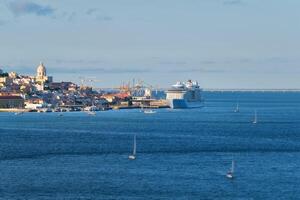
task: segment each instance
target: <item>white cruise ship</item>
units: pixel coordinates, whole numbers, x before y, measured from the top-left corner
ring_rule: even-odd
[[[174,109],[183,108],[198,108],[203,106],[200,87],[197,81],[193,81],[189,80],[186,82],[177,82],[174,86],[173,84],[172,88],[166,91],[166,99],[168,102],[170,107]]]

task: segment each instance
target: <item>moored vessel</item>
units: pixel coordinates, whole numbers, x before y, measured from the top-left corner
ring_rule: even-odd
[[[187,82],[178,82],[174,85],[170,89],[166,91],[166,100],[167,100],[170,107],[170,108],[174,109],[183,108],[199,108],[203,106],[202,98],[201,93],[201,89],[197,81],[188,80]]]
[[[157,112],[151,109],[147,109],[143,111],[145,112],[143,113],[148,114],[153,114]]]

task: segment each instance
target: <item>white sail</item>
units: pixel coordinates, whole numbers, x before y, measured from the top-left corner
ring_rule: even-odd
[[[131,156],[130,154],[128,158],[131,160],[135,160],[136,158],[136,135],[134,135],[134,140],[133,149],[133,153]]]
[[[239,104],[238,102],[234,111],[235,112],[239,112]]]
[[[136,135],[134,135],[134,140],[133,153],[134,157],[136,154]]]
[[[254,115],[254,119],[253,123],[255,123],[256,125],[257,121],[257,113],[256,109]]]
[[[227,172],[226,177],[230,179],[233,179],[234,175],[234,162],[232,159],[232,162],[230,170]]]

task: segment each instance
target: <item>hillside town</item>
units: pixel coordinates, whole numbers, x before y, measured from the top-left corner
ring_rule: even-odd
[[[0,69],[0,111],[9,111],[13,112],[17,111],[36,112],[53,112],[76,111],[93,111],[124,108],[151,107],[166,107],[165,103],[161,100],[151,99],[151,91],[146,91],[139,97],[133,96],[133,91],[127,86],[123,86],[112,92],[102,90],[98,91],[94,90],[91,86],[87,86],[82,84],[79,86],[72,82],[55,82],[52,76],[48,76],[45,65],[41,62],[37,67],[35,76],[22,75],[12,72],[7,73]]]

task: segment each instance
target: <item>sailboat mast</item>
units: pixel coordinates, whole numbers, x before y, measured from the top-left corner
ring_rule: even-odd
[[[237,101],[236,107],[234,111],[235,112],[239,112],[239,103]]]
[[[134,135],[134,144],[133,155],[136,155],[136,135]]]
[[[233,173],[234,171],[234,161],[232,160],[231,172]]]

